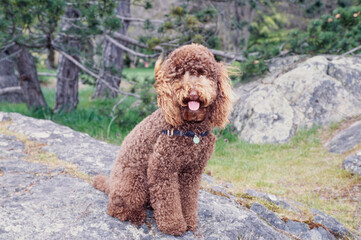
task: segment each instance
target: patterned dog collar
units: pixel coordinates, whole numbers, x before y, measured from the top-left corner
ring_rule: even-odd
[[[184,131],[176,130],[162,130],[161,133],[170,136],[183,136],[192,137],[195,144],[198,144],[200,142],[200,138],[198,137],[206,137],[209,133],[209,131],[207,131],[203,133],[197,134],[189,130],[182,132]]]

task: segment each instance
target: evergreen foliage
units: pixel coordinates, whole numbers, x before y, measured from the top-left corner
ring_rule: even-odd
[[[45,48],[51,46],[58,37],[64,34],[72,34],[78,35],[81,40],[86,41],[89,37],[103,33],[106,28],[112,30],[120,28],[120,21],[116,17],[113,10],[115,6],[116,1],[109,1],[91,2],[82,0],[78,1],[54,0],[35,1],[27,0],[2,0],[0,7],[0,25],[2,32],[0,41],[1,43],[14,41],[19,44],[31,47]],[[73,27],[64,32],[59,27],[60,22],[64,14],[67,5],[79,11],[80,15],[80,19],[71,19]]]
[[[147,34],[140,37],[140,42],[144,43],[151,49],[158,45],[162,45],[163,48],[170,51],[176,46],[192,43],[199,43],[211,48],[215,48],[219,47],[219,38],[213,25],[217,18],[217,14],[215,9],[209,7],[200,9],[198,8],[191,8],[188,1],[183,4],[178,5],[171,8],[169,13],[166,13],[164,17],[164,21],[157,29],[157,34]],[[154,26],[145,22],[143,29],[153,31]]]
[[[261,74],[267,72],[266,60],[276,56],[288,54],[316,54],[321,53],[340,54],[361,45],[361,0],[314,0],[310,1],[296,0],[288,1],[290,13],[293,8],[300,7],[306,23],[311,18],[305,32],[301,29],[295,29],[289,22],[289,15],[294,14],[281,11],[282,1],[260,0],[233,0],[234,6],[242,7],[248,4],[252,9],[256,9],[253,23],[245,19],[230,18],[229,28],[235,32],[249,28],[250,36],[248,44],[244,40],[238,41],[239,45],[237,51],[248,59],[243,62],[232,61],[243,73],[241,77],[236,77],[237,81],[244,81]],[[99,74],[99,62],[94,62],[94,56],[101,56],[102,49],[101,45],[94,46],[94,39],[106,34],[111,35],[121,27],[121,21],[116,15],[115,7],[118,1],[52,0],[0,0],[0,48],[14,42],[40,52],[46,49],[54,49],[76,54],[80,56],[82,64],[95,73]],[[221,14],[221,9],[213,4],[205,6],[203,1],[183,1],[164,14],[163,23],[159,25],[154,24],[151,20],[144,20],[144,35],[137,40],[146,45],[149,49],[140,49],[129,44],[128,47],[146,54],[156,53],[152,49],[161,46],[167,53],[180,45],[192,43],[199,43],[213,49],[224,50],[224,43],[221,37],[218,24]],[[60,28],[66,7],[70,5],[79,11],[79,18],[68,21],[72,26],[65,30]],[[69,35],[76,37],[81,41],[81,48],[69,49],[65,43],[63,37]],[[133,0],[132,5],[140,5],[146,9],[152,9],[152,0]],[[94,85],[96,79],[83,72],[80,77],[83,83]],[[107,71],[121,78],[122,74],[118,71],[111,69]],[[125,59],[125,63],[135,62],[127,55]],[[143,86],[137,89],[142,98],[144,93],[138,90],[147,88]],[[127,79],[135,86],[140,86],[137,82]],[[329,15],[330,8],[339,6]],[[217,57],[221,60],[229,61],[233,59],[224,59]],[[146,96],[144,102],[148,101]]]
[[[291,51],[298,54],[315,54],[319,53],[336,54],[343,53],[360,45],[361,43],[361,6],[351,6],[353,7],[341,8],[334,10],[332,15],[324,14],[321,18],[312,20],[307,29],[307,33],[302,33],[299,31],[295,31],[291,36],[289,40],[289,46]]]
[[[312,19],[308,25],[306,31],[299,29],[288,31],[281,28],[286,23],[281,21],[280,14],[275,9],[271,9],[267,14],[259,15],[251,27],[251,37],[249,46],[245,53],[248,60],[235,65],[241,69],[242,75],[237,81],[246,81],[254,76],[258,76],[267,72],[267,67],[264,63],[264,61],[280,55],[282,52],[290,54],[341,54],[346,52],[361,45],[361,6],[351,1],[338,1],[338,5],[347,7],[339,7],[332,11],[332,14],[325,14],[319,17]],[[307,3],[300,1],[301,5]]]
[[[117,1],[113,0],[109,1],[91,2],[83,0],[76,1],[58,0],[1,0],[0,9],[0,46],[5,46],[12,42],[33,49],[50,49],[54,48],[67,51],[82,51],[86,48],[80,49],[66,49],[63,40],[65,36],[74,36],[81,41],[81,45],[86,45],[92,37],[102,34],[107,31],[113,31],[121,28],[121,22],[116,16],[114,9]],[[68,5],[79,12],[79,18],[69,19],[64,18],[65,9]],[[60,29],[61,21],[65,21],[72,26],[65,29]]]

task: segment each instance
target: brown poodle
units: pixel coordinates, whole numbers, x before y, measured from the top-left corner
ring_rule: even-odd
[[[149,202],[154,210],[154,214],[158,228],[165,233],[175,235],[181,235],[187,230],[195,231],[197,227],[198,194],[202,175],[207,162],[214,150],[216,138],[212,132],[213,127],[224,127],[228,121],[228,116],[231,109],[231,96],[232,92],[227,73],[227,68],[221,63],[217,63],[212,53],[204,46],[193,44],[180,47],[172,52],[165,60],[159,59],[156,64],[155,69],[156,81],[155,85],[158,96],[158,104],[160,108],[137,125],[123,141],[118,157],[112,169],[110,177],[99,175],[95,177],[94,184],[96,188],[105,192],[109,197],[108,214],[123,221],[129,220],[136,225],[142,224],[146,217],[146,206]]]

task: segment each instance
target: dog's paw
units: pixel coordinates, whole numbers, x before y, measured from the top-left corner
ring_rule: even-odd
[[[129,221],[133,224],[137,226],[139,226],[145,222],[146,216],[146,210],[144,209],[137,211],[132,211],[129,215]]]
[[[126,208],[122,207],[112,204],[108,204],[107,213],[111,216],[115,218],[117,218],[121,220],[122,221],[126,221],[128,217],[128,212],[124,209]]]
[[[188,222],[187,226],[187,230],[194,232],[197,230],[198,226],[198,224],[197,223],[189,224]]]
[[[172,220],[161,222],[157,222],[157,225],[160,231],[161,231],[164,233],[171,235],[182,235],[187,229],[187,225],[183,218],[180,219]]]
[[[185,219],[187,226],[187,230],[194,232],[197,230],[198,224],[197,216],[192,216],[194,217],[185,217]]]

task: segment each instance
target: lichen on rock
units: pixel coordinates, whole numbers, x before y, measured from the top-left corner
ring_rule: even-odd
[[[361,115],[361,77],[361,59],[357,57],[317,56],[308,59],[300,58],[296,61],[291,61],[289,65],[283,66],[276,69],[275,64],[269,64],[273,67],[271,73],[258,81],[245,84],[236,89],[237,97],[232,115],[232,122],[236,129],[240,138],[253,143],[285,143],[301,128],[309,128],[314,125],[327,125],[349,117]]]

